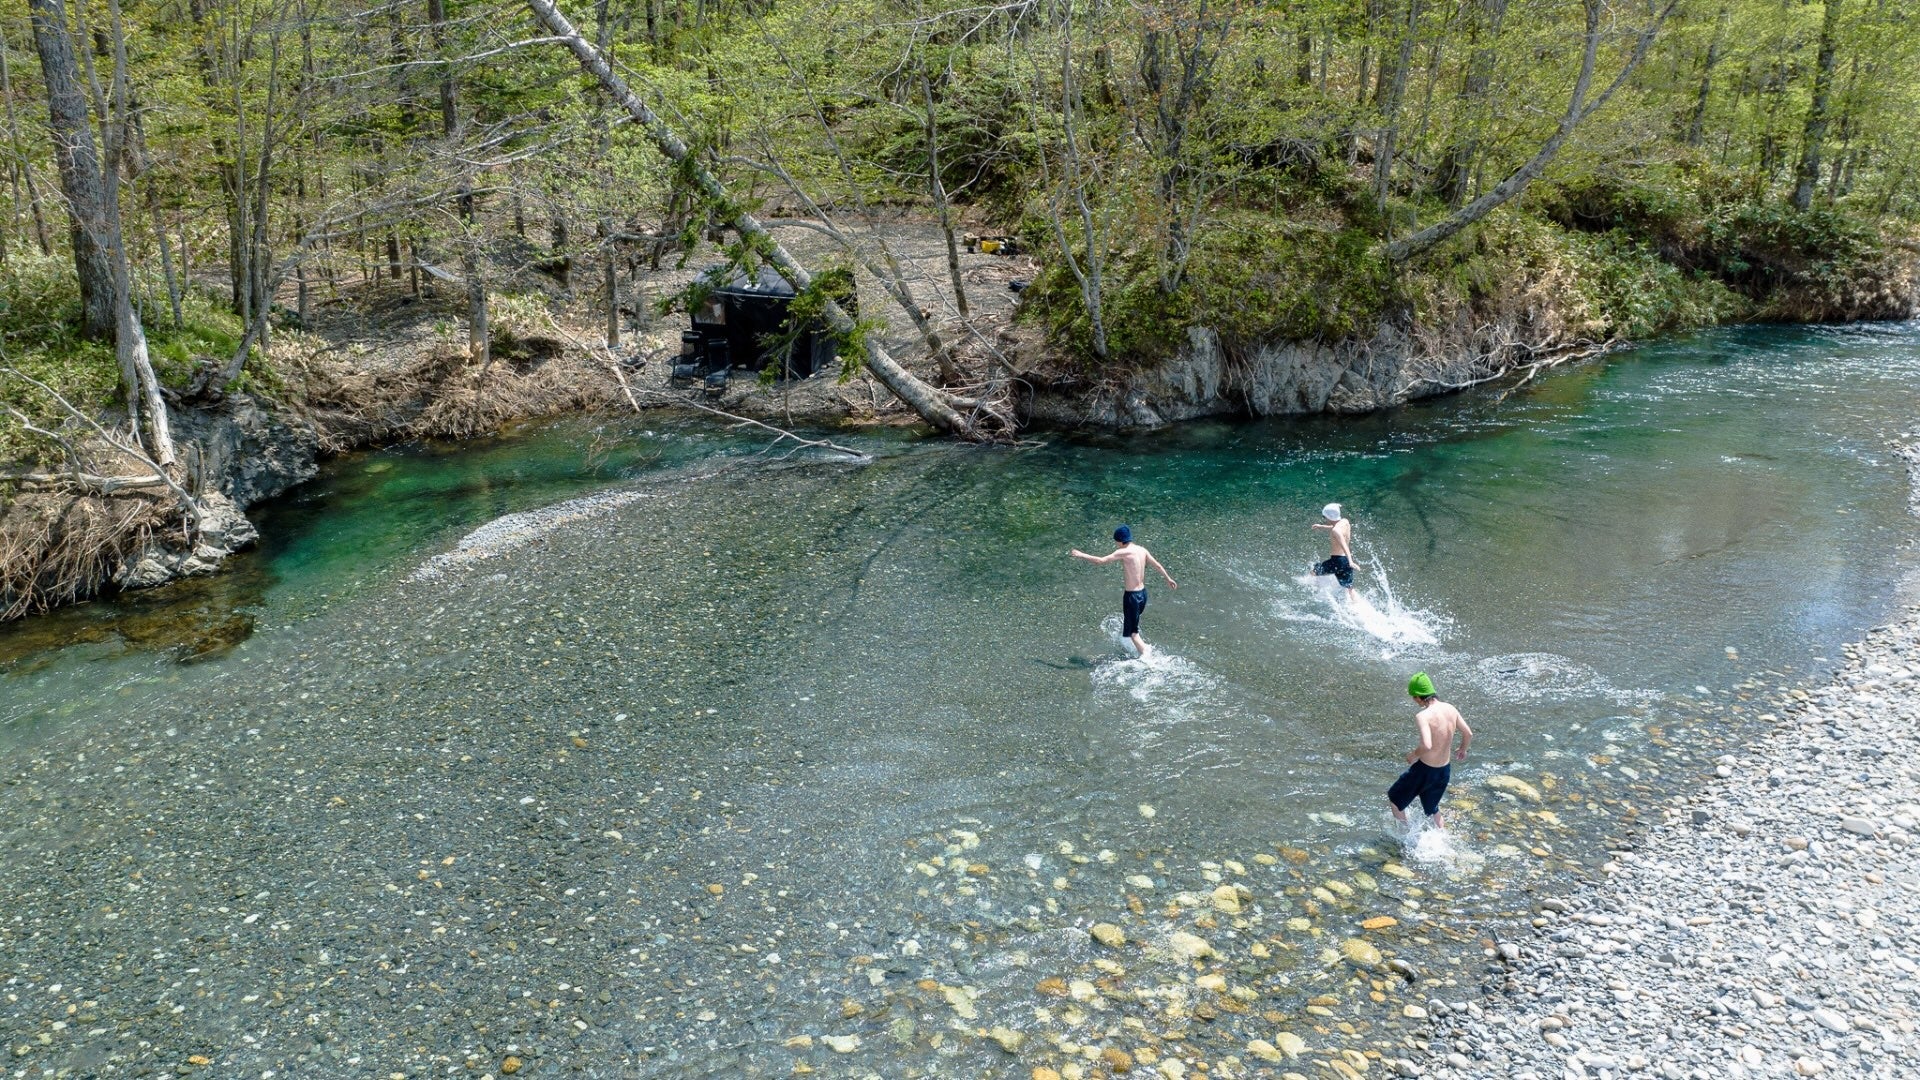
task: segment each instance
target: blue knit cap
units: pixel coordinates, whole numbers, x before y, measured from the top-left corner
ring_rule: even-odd
[[[1125,544],[1131,542],[1131,529],[1126,525],[1121,525],[1115,529],[1113,534],[1114,540],[1118,543]]]

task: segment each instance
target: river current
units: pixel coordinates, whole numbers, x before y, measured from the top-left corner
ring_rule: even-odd
[[[1844,642],[1888,616],[1916,567],[1905,468],[1888,447],[1920,416],[1920,326],[1734,329],[1645,347],[1511,389],[1485,388],[1368,417],[1198,423],[1144,436],[1045,436],[1023,449],[979,450],[888,435],[836,435],[869,457],[772,447],[762,434],[658,416],[540,425],[479,447],[404,447],[346,457],[258,516],[265,541],[229,575],[51,615],[0,632],[0,763],[31,786],[54,758],[67,803],[136,809],[221,778],[165,825],[223,892],[272,892],[286,941],[236,944],[195,967],[264,966],[275,948],[341,969],[333,990],[303,990],[330,1019],[246,1045],[226,1016],[188,1014],[235,1063],[401,1062],[353,1030],[412,1023],[422,1055],[497,1067],[506,1056],[591,1075],[786,1074],[795,1058],[838,1075],[1026,1074],[1027,1063],[1100,1065],[1099,1049],[1263,1067],[1245,1044],[1293,1029],[1318,1053],[1400,1037],[1400,1003],[1469,996],[1486,921],[1523,915],[1536,891],[1599,867],[1622,827],[1768,716],[1764,698],[1823,672]],[[1461,816],[1445,851],[1408,851],[1390,834],[1382,797],[1413,737],[1406,678],[1424,669],[1475,728],[1474,752],[1453,778]],[[125,834],[69,828],[57,812],[7,821],[16,851],[84,853],[47,880],[78,914]],[[1070,560],[1070,547],[1101,553],[1124,522],[1181,584],[1150,579],[1144,664],[1119,642],[1119,570]],[[1318,510],[1330,501],[1354,521],[1362,618],[1301,577],[1326,551]],[[102,934],[187,939],[211,907],[182,881],[165,904],[98,928]],[[1167,936],[1180,927],[1210,941],[1248,992],[1208,1004]],[[477,1010],[440,1021],[401,1018],[409,951],[430,944],[410,965]],[[59,979],[74,950],[16,924],[17,981]],[[459,543],[487,521],[586,496],[573,510]],[[1125,931],[1117,975],[1083,933],[1097,921]],[[392,898],[441,879],[470,910]],[[520,1009],[519,991],[546,998],[590,989],[577,1008]],[[1352,941],[1410,960],[1407,987]],[[789,1043],[801,1035],[862,1038],[855,1050]],[[322,925],[333,951],[297,938]]]

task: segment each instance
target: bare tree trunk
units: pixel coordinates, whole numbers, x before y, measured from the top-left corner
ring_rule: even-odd
[[[264,357],[269,347],[270,322],[273,297],[269,282],[273,261],[268,229],[269,195],[275,136],[275,113],[278,95],[280,70],[280,30],[271,32],[268,85],[262,122],[261,146],[253,189],[254,202],[247,262],[250,303],[258,341]]]
[[[621,347],[620,332],[620,315],[618,277],[618,248],[609,222],[602,222],[601,229],[604,238],[605,332],[605,347],[611,352],[616,352]]]
[[[962,319],[968,318],[970,311],[960,267],[959,251],[952,222],[950,205],[941,172],[936,111],[937,102],[933,92],[931,76],[922,65],[923,98],[926,111],[925,130],[929,163],[929,192],[937,210],[946,244],[948,270],[954,293],[957,312]]]
[[[1670,0],[1656,10],[1648,24],[1639,32],[1631,53],[1612,83],[1590,103],[1587,99],[1602,33],[1601,14],[1607,0],[1585,0],[1586,17],[1585,44],[1580,68],[1567,109],[1555,131],[1534,156],[1494,188],[1447,217],[1407,237],[1383,245],[1380,252],[1389,262],[1402,263],[1420,256],[1519,194],[1545,169],[1582,121],[1605,104],[1643,60],[1658,32],[1678,1]]]
[[[1384,102],[1376,95],[1376,103],[1381,109],[1383,127],[1375,148],[1374,179],[1376,205],[1384,213],[1390,195],[1398,134],[1398,120],[1421,11],[1421,0],[1408,0],[1407,13]],[[1389,72],[1383,66],[1381,74],[1385,78]]]
[[[1449,207],[1456,209],[1466,201],[1478,163],[1481,129],[1486,120],[1486,106],[1494,69],[1496,43],[1504,22],[1508,0],[1470,0],[1479,9],[1469,33],[1473,44],[1459,97],[1465,134],[1448,149],[1440,166],[1441,188]]]
[[[183,323],[182,298],[180,285],[175,269],[171,243],[159,204],[157,186],[148,174],[153,166],[145,144],[144,125],[139,112],[134,112],[132,121],[133,129],[127,136],[134,154],[134,165],[136,173],[145,180],[145,200],[147,212],[161,253],[162,267],[174,327],[179,328]]]
[[[714,209],[798,291],[810,288],[812,275],[790,255],[753,215],[744,209],[690,150],[683,140],[628,87],[599,51],[585,40],[550,0],[526,0],[533,14],[551,33],[563,39],[578,61],[645,131],[658,150],[686,172],[688,179]],[[953,399],[910,373],[889,355],[873,334],[860,333],[848,313],[829,298],[823,314],[831,329],[842,336],[859,338],[866,346],[866,364],[878,379],[924,418],[942,430],[978,438],[984,436],[974,421],[959,414]]]
[[[1813,89],[1804,129],[1803,148],[1797,170],[1797,181],[1792,197],[1793,208],[1803,211],[1809,209],[1815,189],[1819,181],[1823,146],[1829,121],[1829,101],[1835,66],[1837,29],[1843,0],[1825,0],[1825,9],[1815,68]]]
[[[8,170],[14,211],[17,215],[20,207],[30,205],[37,238],[43,255],[51,254],[38,196],[21,142],[20,126],[12,94],[9,54],[10,48],[4,33],[4,28],[0,28],[0,99],[6,100],[7,144],[11,154]],[[4,247],[5,238],[0,236],[0,247]],[[22,198],[23,180],[26,198]],[[7,228],[13,224],[9,219]]]
[[[71,244],[82,298],[82,336],[104,341],[115,334],[116,324],[113,300],[115,281],[108,243],[106,178],[89,118],[87,99],[80,85],[80,74],[63,0],[29,0],[30,16],[49,103],[49,126],[62,187],[69,211]]]
[[[1704,122],[1711,94],[1713,72],[1721,58],[1722,42],[1730,17],[1730,9],[1723,5],[1718,11],[1714,33],[1703,62],[1700,83],[1694,106],[1685,137],[1686,145],[1698,147],[1704,136]]]
[[[149,448],[155,461],[169,477],[176,477],[178,466],[170,430],[170,418],[149,356],[146,338],[132,302],[132,282],[119,201],[118,183],[126,153],[126,134],[131,130],[127,51],[119,0],[108,0],[113,64],[111,112],[100,102],[106,145],[103,175],[108,232],[106,242],[114,277],[113,303],[116,322],[116,353],[123,370],[135,373],[128,389],[130,413],[133,394],[140,394]],[[88,73],[98,100],[99,88],[89,60]]]
[[[462,257],[464,273],[467,279],[469,306],[469,357],[484,369],[491,363],[489,321],[486,288],[481,273],[477,249],[477,238],[470,235],[466,239]]]
[[[1061,157],[1059,178],[1055,178],[1045,150],[1037,156],[1044,182],[1050,189],[1048,218],[1061,256],[1080,291],[1083,307],[1088,316],[1090,347],[1101,362],[1111,358],[1104,317],[1104,267],[1106,239],[1088,199],[1079,146],[1080,137],[1076,121],[1081,96],[1074,77],[1071,52],[1072,8],[1063,8],[1065,20],[1059,53],[1060,77]],[[1067,232],[1065,204],[1070,196],[1081,222],[1084,246],[1077,256]],[[1033,113],[1037,116],[1045,109],[1039,90],[1041,75],[1036,71]]]

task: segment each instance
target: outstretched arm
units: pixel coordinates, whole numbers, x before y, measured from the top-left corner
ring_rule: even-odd
[[[1093,563],[1102,564],[1111,562],[1116,557],[1113,553],[1106,556],[1094,556],[1077,549],[1071,549],[1070,556]]]
[[[1310,527],[1317,530],[1331,530],[1334,526],[1330,523],[1313,523]]]
[[[1161,574],[1171,588],[1177,590],[1177,584],[1164,567],[1157,559],[1150,554],[1147,554],[1147,561]]]
[[[1470,727],[1462,717],[1458,722],[1460,737],[1460,743],[1454,755],[1454,759],[1462,761],[1466,758],[1469,746],[1473,737],[1473,733]]]

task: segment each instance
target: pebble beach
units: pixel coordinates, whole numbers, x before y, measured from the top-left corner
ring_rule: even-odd
[[[1747,750],[1722,755],[1696,795],[1672,804],[1634,847],[1615,850],[1601,881],[1576,893],[1542,899],[1531,921],[1534,933],[1497,944],[1508,971],[1481,1003],[1436,1004],[1434,1039],[1422,1075],[1546,1080],[1647,1076],[1692,1080],[1726,1077],[1913,1077],[1920,1026],[1920,870],[1914,856],[1920,821],[1920,607],[1909,606],[1902,617],[1847,648],[1842,668],[1824,688],[1784,694]]]

